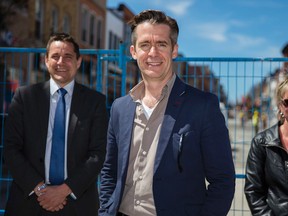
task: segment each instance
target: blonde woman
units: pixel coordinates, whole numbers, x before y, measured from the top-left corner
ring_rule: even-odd
[[[277,87],[277,101],[279,112],[279,119],[278,123],[267,129],[259,133],[253,138],[247,161],[245,186],[244,190],[252,215],[256,216],[259,215],[282,216],[287,215],[288,203],[288,155],[288,109],[288,79],[286,79]]]

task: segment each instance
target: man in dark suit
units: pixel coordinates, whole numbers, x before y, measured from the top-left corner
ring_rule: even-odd
[[[148,10],[142,12],[131,21],[132,43],[130,50],[132,57],[137,61],[143,80],[130,91],[128,95],[118,99],[112,105],[108,130],[107,153],[101,175],[99,216],[106,216],[146,216],[150,215],[165,216],[195,216],[207,215],[223,216],[228,214],[234,194],[235,188],[235,173],[228,133],[224,118],[219,107],[219,101],[215,95],[201,91],[183,83],[172,70],[172,59],[178,55],[178,49],[177,40],[179,29],[176,21],[162,12],[153,10]]]
[[[108,121],[105,103],[105,96],[76,82],[75,77],[82,60],[79,51],[79,46],[70,35],[63,33],[56,33],[48,40],[45,62],[51,77],[49,81],[19,88],[13,98],[5,128],[5,140],[4,155],[5,161],[12,174],[13,180],[6,208],[5,215],[20,216],[27,215],[31,216],[50,215],[73,216],[97,216],[99,201],[96,181],[104,161],[106,150],[106,141]],[[51,156],[58,153],[52,151],[55,147],[54,138],[58,132],[53,131],[57,119],[64,118],[63,125],[56,130],[60,131],[63,129],[61,144],[64,150],[62,155],[55,159]],[[58,115],[56,110],[61,97],[59,89],[65,92],[62,101],[64,114]],[[54,181],[55,173],[51,162],[57,162],[56,166],[61,170],[60,181]]]

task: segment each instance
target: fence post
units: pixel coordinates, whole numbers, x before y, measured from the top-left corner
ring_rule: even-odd
[[[121,96],[127,95],[126,94],[126,75],[127,77],[126,70],[126,63],[127,63],[126,59],[125,50],[126,48],[125,43],[121,42],[120,44],[119,53],[119,68],[120,68],[122,72],[121,89]]]
[[[102,67],[102,56],[100,51],[100,54],[98,56],[96,55],[97,60],[97,64],[96,79],[96,90],[100,92],[102,92],[103,88],[102,87],[102,81],[103,83],[102,76],[102,72],[103,74]]]

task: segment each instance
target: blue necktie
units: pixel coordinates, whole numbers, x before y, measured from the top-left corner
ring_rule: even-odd
[[[65,141],[65,120],[66,115],[65,108],[65,97],[64,97],[67,92],[65,89],[61,88],[58,90],[59,98],[55,113],[54,125],[52,137],[52,147],[51,152],[50,165],[49,180],[52,185],[59,185],[63,183],[64,179],[64,163]]]

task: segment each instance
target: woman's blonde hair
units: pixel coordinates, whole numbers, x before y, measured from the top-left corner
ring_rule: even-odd
[[[281,102],[283,98],[283,96],[287,90],[288,84],[288,78],[287,78],[279,84],[276,90],[276,96],[277,104],[278,106]]]
[[[276,99],[278,110],[278,119],[280,120],[281,124],[284,122],[285,118],[279,107],[281,103],[281,102],[283,99],[283,97],[285,93],[288,89],[288,78],[287,78],[281,82],[278,86],[276,90]]]

